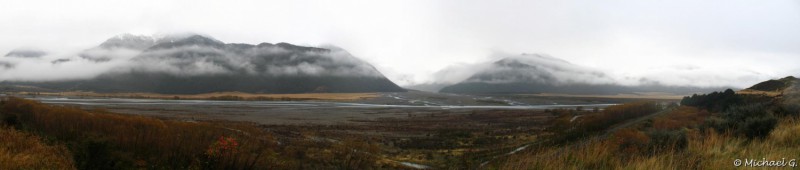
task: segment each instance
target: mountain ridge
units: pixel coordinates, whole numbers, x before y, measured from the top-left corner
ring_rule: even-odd
[[[663,92],[677,94],[687,94],[709,92],[717,90],[723,90],[729,87],[709,87],[675,86],[663,85],[657,82],[641,80],[646,82],[640,85],[621,85],[601,71],[576,65],[564,60],[544,55],[534,54],[524,54],[520,56],[508,57],[492,62],[490,67],[477,72],[461,82],[443,88],[438,92],[449,93],[472,93],[476,94],[509,93],[526,93],[530,94],[543,93],[598,95],[608,95],[628,93],[655,92]]]
[[[126,65],[122,65],[91,79],[36,82],[27,81],[4,81],[3,84],[14,84],[41,87],[58,91],[130,92],[148,92],[170,94],[193,94],[232,91],[238,91],[250,93],[298,93],[321,92],[346,93],[361,92],[396,92],[405,91],[385,77],[371,65],[342,50],[334,50],[312,47],[306,47],[283,43],[274,44],[262,43],[257,45],[236,43],[227,43],[208,37],[194,34],[179,38],[169,37],[156,40],[149,48],[133,48],[117,37],[126,37],[134,42],[148,42],[146,38],[125,35],[112,38],[97,47],[85,51],[79,57],[100,63],[120,58],[112,55],[119,50],[135,55],[128,60]],[[91,59],[86,51],[90,51],[95,53]],[[61,62],[72,62],[70,59]]]

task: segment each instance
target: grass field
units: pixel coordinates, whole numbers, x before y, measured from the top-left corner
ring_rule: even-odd
[[[782,94],[782,92],[780,91],[764,91],[748,89],[744,89],[736,92],[737,94],[754,95],[764,95],[774,97]]]

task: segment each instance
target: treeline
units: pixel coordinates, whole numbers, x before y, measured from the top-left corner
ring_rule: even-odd
[[[308,139],[304,136],[279,141],[275,135],[258,126],[245,123],[223,122],[188,122],[173,120],[167,120],[141,116],[117,114],[102,110],[84,110],[72,107],[44,105],[38,102],[14,97],[0,101],[0,117],[3,125],[13,127],[18,130],[36,134],[57,145],[66,146],[74,160],[74,164],[77,169],[257,169],[304,169],[335,168],[366,169],[379,166],[376,146],[360,140],[346,138],[333,142],[322,142]]]
[[[745,101],[743,95],[737,95],[732,89],[728,89],[723,92],[714,92],[700,95],[694,94],[691,96],[686,96],[680,101],[681,105],[688,106],[692,106],[718,112],[724,110],[733,105],[741,104]]]

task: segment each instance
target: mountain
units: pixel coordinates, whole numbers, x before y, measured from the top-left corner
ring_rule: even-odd
[[[409,89],[424,91],[431,92],[438,92],[445,87],[452,85],[453,84],[445,83],[427,83],[425,84],[418,84],[406,86],[404,86],[404,88]]]
[[[47,52],[41,50],[31,49],[14,49],[5,55],[5,57],[11,57],[30,58],[38,58],[48,54],[47,53]]]
[[[99,47],[108,49],[117,48],[124,48],[142,50],[149,48],[155,44],[155,39],[151,37],[147,36],[127,34],[123,34],[111,38],[100,44]]]
[[[144,50],[151,47],[155,44],[155,39],[151,37],[147,36],[134,35],[130,34],[123,34],[111,38],[102,43],[98,46],[90,49],[85,50],[78,54],[81,58],[96,62],[106,62],[110,61],[115,58],[117,58],[121,55],[132,54],[134,55],[140,51]],[[53,60],[52,63],[56,63],[65,62],[66,59]]]
[[[617,84],[614,80],[603,72],[576,65],[560,59],[538,54],[524,54],[520,56],[509,57],[493,62],[490,66],[474,74],[465,80],[456,84],[442,88],[439,92],[450,93],[547,93],[572,94],[610,94],[656,92],[678,94],[687,94],[726,89],[724,88],[709,88],[685,86],[667,86],[641,78],[642,85],[634,86],[626,86]]]
[[[5,82],[20,85],[26,85],[61,91],[128,92],[145,92],[169,94],[194,94],[215,92],[236,91],[254,93],[265,93],[354,92],[399,92],[404,90],[386,78],[371,65],[354,57],[343,50],[299,46],[286,43],[271,44],[263,43],[257,45],[245,44],[225,43],[210,37],[199,35],[186,35],[182,36],[170,36],[154,41],[148,48],[140,48],[150,42],[149,38],[126,36],[110,39],[98,47],[86,51],[98,50],[95,56],[108,56],[111,61],[120,50],[137,53],[126,64],[115,68],[92,79],[42,82]]]

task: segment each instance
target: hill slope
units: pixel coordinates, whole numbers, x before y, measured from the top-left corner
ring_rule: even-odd
[[[776,80],[770,80],[759,83],[754,85],[747,89],[753,90],[766,91],[779,91],[784,89],[792,85],[793,82],[796,81],[800,80],[792,76],[787,77]]]
[[[582,67],[557,58],[539,55],[524,55],[522,56],[505,58],[492,63],[490,67],[476,73],[462,82],[442,88],[439,92],[450,93],[550,93],[573,94],[610,94],[652,92],[659,92],[677,94],[688,94],[700,92],[708,92],[725,88],[709,88],[685,86],[667,86],[656,83],[648,83],[636,86],[629,86],[619,85],[611,78],[599,71]]]
[[[396,92],[404,90],[386,78],[372,66],[339,49],[328,49],[298,46],[286,43],[271,44],[263,43],[257,45],[245,44],[229,44],[209,37],[198,35],[187,35],[166,37],[152,43],[148,37],[120,36],[110,39],[100,46],[83,52],[79,57],[100,63],[116,59],[126,59],[115,54],[132,55],[127,64],[115,68],[92,79],[37,82],[5,82],[5,84],[34,86],[59,91],[129,92],[145,92],[171,94],[192,94],[231,91],[255,93],[295,93],[318,92]]]

